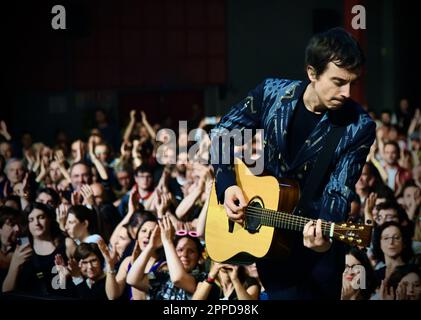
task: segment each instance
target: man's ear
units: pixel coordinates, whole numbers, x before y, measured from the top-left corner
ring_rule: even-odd
[[[310,65],[309,64],[306,68],[307,74],[310,81],[312,81],[312,82],[317,80],[317,75],[316,71],[314,67]]]

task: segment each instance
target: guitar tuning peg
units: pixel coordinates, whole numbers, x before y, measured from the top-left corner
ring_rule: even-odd
[[[344,234],[343,236],[342,234],[339,238],[342,240],[346,239],[345,238]]]
[[[357,239],[356,241],[359,245],[360,243],[361,245],[362,241],[361,239]]]
[[[351,225],[350,227],[351,229],[355,229],[355,225]]]
[[[345,223],[340,226],[345,228],[347,225]]]
[[[359,226],[359,230],[364,230],[365,229],[364,226]]]
[[[354,239],[353,237],[348,237],[348,241],[352,242]]]

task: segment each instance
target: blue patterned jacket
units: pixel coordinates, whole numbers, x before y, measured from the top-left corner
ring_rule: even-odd
[[[324,138],[332,128],[335,117],[339,116],[347,120],[346,129],[337,147],[332,160],[330,175],[319,197],[311,204],[309,212],[312,218],[319,218],[335,222],[345,221],[350,208],[350,204],[355,194],[354,187],[360,175],[371,145],[375,138],[375,123],[359,105],[350,100],[341,108],[340,112],[327,112],[310,135],[292,162],[286,161],[288,126],[295,108],[306,87],[308,82],[283,79],[267,79],[258,86],[248,93],[247,97],[237,104],[226,114],[212,131],[212,140],[223,133],[224,129],[260,128],[264,130],[263,142],[264,152],[264,169],[270,174],[279,178],[286,177],[295,179],[299,182],[302,189],[320,151],[324,144]],[[216,189],[219,201],[223,202],[223,196],[226,188],[236,183],[232,165],[214,164],[216,179]],[[211,147],[211,157],[215,158],[215,150]]]

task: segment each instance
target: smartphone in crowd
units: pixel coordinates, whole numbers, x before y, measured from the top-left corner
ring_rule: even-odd
[[[29,238],[27,237],[22,237],[18,238],[18,244],[21,246],[23,246],[29,243]]]

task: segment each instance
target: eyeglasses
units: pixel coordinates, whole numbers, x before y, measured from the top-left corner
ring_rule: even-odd
[[[188,235],[192,237],[197,237],[199,236],[197,232],[195,231],[191,231],[180,229],[182,230],[177,230],[175,234],[178,236],[184,236]]]
[[[91,260],[86,261],[82,260],[81,263],[81,264],[85,266],[89,264],[93,267],[99,265],[99,260],[97,259],[93,259]]]
[[[390,237],[384,237],[380,239],[383,241],[388,241],[392,239],[395,241],[401,241],[402,237],[400,236],[394,236]]]
[[[345,272],[352,271],[357,271],[365,267],[361,264],[359,264],[347,265],[346,263],[345,268]]]

